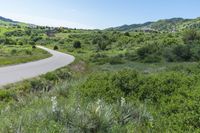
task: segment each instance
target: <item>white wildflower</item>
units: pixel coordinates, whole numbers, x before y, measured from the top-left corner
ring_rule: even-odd
[[[95,111],[96,113],[100,111],[98,110],[100,110],[102,106],[101,103],[102,102],[99,98],[97,102],[96,101],[97,107]]]
[[[51,97],[52,107],[52,112],[56,112],[58,107],[56,106],[58,106],[57,103],[57,97],[55,96],[56,97]]]
[[[97,105],[101,105],[101,100],[99,99],[98,98]]]
[[[99,107],[101,106],[98,106],[95,111],[96,114],[99,110],[101,108]]]
[[[121,97],[121,106],[125,106],[124,105],[126,102],[125,98]]]

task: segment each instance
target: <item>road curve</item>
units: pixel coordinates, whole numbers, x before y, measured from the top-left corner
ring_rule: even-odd
[[[41,46],[37,46],[37,47],[42,49],[45,50],[51,54],[52,54],[52,56],[46,59],[44,59],[37,61],[27,63],[16,65],[4,67],[0,67],[0,87],[4,86],[5,85],[18,82],[27,79],[39,76],[40,75],[45,74],[48,72],[53,71],[57,69],[65,66],[73,62],[75,58],[73,56],[63,53],[46,48]]]

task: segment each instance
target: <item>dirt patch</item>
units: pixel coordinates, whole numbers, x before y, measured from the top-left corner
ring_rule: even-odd
[[[70,69],[75,72],[85,72],[87,67],[86,63],[84,61],[80,61],[76,63],[75,63],[71,65],[70,64]]]

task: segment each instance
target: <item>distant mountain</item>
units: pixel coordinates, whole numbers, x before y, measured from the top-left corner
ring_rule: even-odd
[[[24,23],[12,20],[12,19],[7,18],[0,16],[0,26],[28,26],[29,24]]]
[[[112,30],[128,32],[133,31],[143,30],[146,31],[146,30],[151,31],[165,31],[169,32],[178,31],[185,29],[200,29],[200,18],[192,19],[174,18],[170,19],[165,19],[154,22],[149,22],[142,24],[122,25],[124,26],[115,27],[107,29],[108,30]]]
[[[5,18],[1,16],[0,15],[0,20],[6,22],[15,23],[19,23],[17,21],[13,21],[12,19]]]

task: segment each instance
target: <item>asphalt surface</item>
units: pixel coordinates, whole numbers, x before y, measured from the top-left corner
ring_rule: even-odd
[[[45,50],[51,54],[52,54],[52,56],[48,58],[37,61],[21,64],[17,65],[2,67],[0,67],[0,87],[13,83],[14,83],[35,77],[39,76],[48,72],[50,72],[62,67],[66,66],[73,62],[75,58],[73,56],[63,53],[46,48],[41,46],[37,46],[37,47],[42,49]]]

